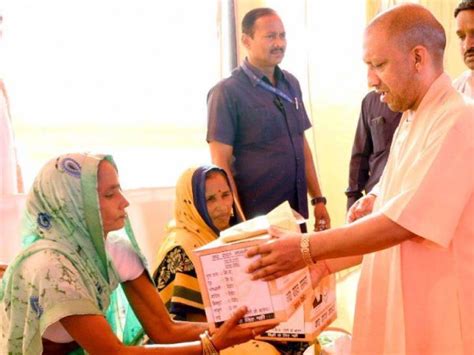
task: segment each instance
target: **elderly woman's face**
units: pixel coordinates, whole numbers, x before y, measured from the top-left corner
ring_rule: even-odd
[[[221,173],[210,173],[206,178],[205,187],[206,191],[205,193],[208,213],[214,225],[221,231],[229,227],[229,223],[231,216],[233,201],[233,197],[226,179]]]
[[[111,163],[107,161],[102,161],[99,166],[98,177],[98,190],[101,216],[105,235],[111,231],[117,230],[123,228],[124,226],[126,215],[125,208],[128,207],[129,203],[123,194],[119,182],[117,172]]]

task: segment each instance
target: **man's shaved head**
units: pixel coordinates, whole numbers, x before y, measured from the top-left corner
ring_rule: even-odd
[[[444,52],[446,45],[446,37],[444,29],[435,17],[425,7],[415,4],[404,4],[395,7],[375,17],[366,29],[366,33],[373,31],[381,31],[385,33],[387,45],[396,45],[403,50],[409,51],[416,46],[420,45],[426,48],[431,55],[433,59],[434,64],[442,68]]]

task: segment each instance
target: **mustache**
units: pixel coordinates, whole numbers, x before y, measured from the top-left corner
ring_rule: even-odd
[[[284,48],[280,47],[279,48],[275,48],[271,50],[271,53],[275,53],[279,51],[283,53],[284,53],[285,49],[284,51]]]
[[[464,54],[464,58],[466,58],[471,55],[474,55],[474,47],[472,47],[468,49]]]

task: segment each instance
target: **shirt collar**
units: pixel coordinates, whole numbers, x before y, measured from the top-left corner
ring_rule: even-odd
[[[434,80],[430,87],[421,101],[419,107],[418,105],[417,111],[422,110],[428,105],[428,106],[434,102],[441,97],[446,95],[452,87],[452,82],[450,78],[447,74],[443,72],[438,78]]]
[[[248,75],[244,72],[244,73],[249,79],[251,83],[254,87],[258,85],[258,79],[263,80],[269,84],[271,84],[271,83],[261,70],[254,66],[249,62],[247,56],[244,60],[247,67],[255,74],[257,79],[254,78]],[[275,77],[277,81],[284,80],[285,76],[283,72],[279,67],[280,66],[276,66],[275,69]]]
[[[450,90],[453,89],[452,82],[450,78],[447,74],[443,72],[439,77],[435,79],[425,94],[416,110],[417,111],[410,111],[410,115],[411,121],[415,120],[418,116],[420,112],[424,112],[428,108],[441,103],[444,97],[448,95]]]

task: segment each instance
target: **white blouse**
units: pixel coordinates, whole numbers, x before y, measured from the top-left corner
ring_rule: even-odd
[[[135,252],[129,240],[126,239],[117,235],[109,235],[106,240],[105,245],[106,250],[119,276],[121,282],[131,281],[139,277],[143,272],[145,268],[139,257]],[[57,343],[66,343],[74,341],[73,339],[59,321],[57,321],[47,327],[42,336],[44,338]]]

